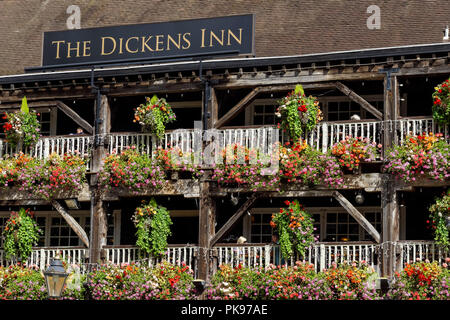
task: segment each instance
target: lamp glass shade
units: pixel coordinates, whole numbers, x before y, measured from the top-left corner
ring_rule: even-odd
[[[61,296],[65,283],[66,279],[68,275],[65,271],[64,267],[59,259],[53,259],[48,269],[44,273],[48,294],[50,298],[58,298]]]

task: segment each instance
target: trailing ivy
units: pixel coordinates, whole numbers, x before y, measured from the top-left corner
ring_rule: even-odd
[[[168,244],[167,239],[171,234],[170,225],[172,225],[172,221],[170,217],[169,212],[165,207],[159,206],[153,197],[146,205],[144,200],[142,206],[136,208],[133,218],[134,223],[137,229],[136,234],[137,238],[136,245],[143,251],[154,256],[160,256],[165,254]]]
[[[21,208],[18,212],[13,211],[7,221],[3,231],[4,243],[4,248],[7,259],[14,257],[24,261],[30,257],[32,251],[32,247],[38,243],[39,236],[42,232],[37,225],[32,216],[32,212],[28,209]]]

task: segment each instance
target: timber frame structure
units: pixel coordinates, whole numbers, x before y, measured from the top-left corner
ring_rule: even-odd
[[[88,249],[90,262],[104,261],[109,256],[105,252],[108,224],[109,204],[115,203],[116,209],[124,199],[131,199],[136,196],[124,190],[98,192],[97,180],[104,156],[112,150],[116,133],[111,132],[112,100],[159,94],[195,94],[202,98],[201,117],[203,130],[214,128],[220,130],[255,128],[236,121],[233,127],[226,127],[243,114],[256,98],[285,94],[300,83],[307,92],[336,92],[359,105],[361,109],[373,116],[371,120],[384,150],[404,138],[403,128],[410,128],[410,117],[401,110],[406,106],[400,88],[407,79],[441,78],[450,76],[450,43],[437,44],[376,49],[285,57],[218,59],[144,65],[112,66],[92,69],[43,71],[35,70],[25,74],[0,77],[0,109],[4,111],[18,108],[20,100],[26,95],[30,108],[56,108],[85,130],[90,150],[89,184],[78,194],[62,194],[50,202],[31,197],[12,188],[0,190],[0,206],[51,206],[66,220]],[[219,253],[216,246],[250,211],[255,202],[264,199],[307,198],[333,200],[345,209],[371,237],[371,243],[380,246],[380,275],[390,278],[401,263],[395,247],[401,236],[401,194],[417,192],[422,188],[447,188],[449,180],[439,182],[423,179],[408,184],[397,181],[380,170],[380,162],[367,171],[345,177],[348,188],[343,191],[324,186],[286,185],[283,193],[266,190],[253,192],[245,188],[222,187],[210,179],[210,171],[206,167],[204,176],[198,181],[172,176],[169,183],[160,190],[142,190],[139,196],[179,197],[198,200],[198,225],[196,261],[197,278],[208,279],[214,271]],[[349,199],[349,191],[364,191],[366,195],[378,195],[380,200],[377,204],[381,212],[381,230],[377,230]],[[64,207],[63,200],[73,198],[88,205],[90,212],[90,235],[85,231]],[[238,193],[243,201],[220,223],[216,214],[220,201]],[[366,88],[371,85],[384,97],[381,111],[359,91],[362,84]],[[84,100],[94,115],[89,121],[71,108],[67,101]],[[321,140],[317,147],[325,151],[330,144],[330,131],[321,131],[316,138]],[[345,121],[340,124],[348,134],[352,127],[365,122]],[[233,96],[232,102],[225,97],[230,91]]]

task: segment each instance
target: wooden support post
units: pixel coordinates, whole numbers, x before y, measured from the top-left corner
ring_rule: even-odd
[[[394,275],[396,263],[395,246],[394,242],[399,241],[400,227],[399,225],[400,221],[399,207],[397,195],[397,186],[391,175],[383,175],[382,180],[381,198],[382,212],[382,275],[389,278]],[[397,108],[398,81],[396,76],[392,76],[390,72],[387,72],[384,82],[384,122],[383,145],[383,151],[393,146],[396,142],[396,128],[394,120],[396,120]]]
[[[106,155],[107,151],[104,144],[106,138],[106,134],[110,132],[110,110],[107,96],[102,95],[100,104],[99,113],[96,117],[102,120],[98,122],[97,134],[96,138],[98,143],[94,144],[91,171],[96,174],[92,174],[90,183],[91,199],[91,242],[89,258],[90,263],[96,263],[101,261],[101,254],[102,248],[106,243],[107,228],[106,209],[104,203],[101,198],[101,190],[98,185],[98,173],[101,169],[103,165],[103,159]]]
[[[210,240],[214,235],[215,231],[215,203],[210,193],[210,182],[204,180],[204,176],[200,182],[199,226],[199,236],[198,241],[199,249],[197,257],[198,265],[198,278],[203,280],[208,281],[211,275],[213,269],[210,251],[211,247]]]
[[[58,200],[52,200],[51,202],[52,206],[56,209],[58,213],[60,213],[67,223],[74,231],[80,238],[85,245],[85,246],[89,248],[89,239],[85,231],[77,222],[66,210],[61,204]]]
[[[218,102],[215,88],[213,87],[211,87],[211,95],[210,100],[208,104],[208,109],[210,116],[208,128],[214,128],[215,124],[218,120]]]
[[[395,242],[399,241],[400,237],[400,212],[397,189],[395,182],[390,176],[386,175],[383,179],[383,188],[381,193],[382,211],[382,252],[381,250],[382,258],[382,275],[389,278],[393,276],[397,263],[397,259],[395,251]]]

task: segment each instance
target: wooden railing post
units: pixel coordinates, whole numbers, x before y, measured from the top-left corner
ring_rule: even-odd
[[[324,244],[320,244],[320,254],[319,271],[320,271],[324,270],[326,267],[326,251],[325,246]]]

